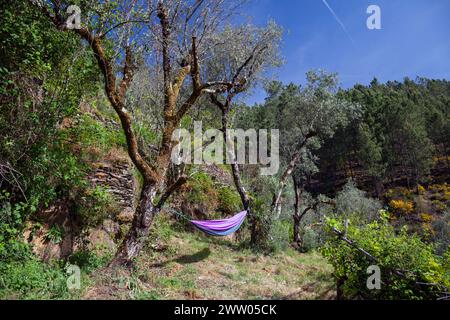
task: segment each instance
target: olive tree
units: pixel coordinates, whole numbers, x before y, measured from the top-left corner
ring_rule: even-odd
[[[287,183],[288,179],[297,168],[302,165],[302,155],[305,151],[318,149],[325,138],[332,137],[338,128],[346,126],[350,119],[358,115],[360,110],[358,106],[340,99],[336,94],[338,87],[337,74],[329,74],[322,71],[309,71],[307,75],[307,83],[305,87],[298,86],[291,84],[273,94],[268,104],[272,105],[273,122],[281,131],[281,144],[283,148],[280,153],[284,162],[284,169],[279,180],[277,190],[274,195],[272,205],[272,211],[279,214],[282,196]]]
[[[234,101],[239,95],[247,92],[264,80],[264,72],[281,64],[279,52],[282,30],[274,22],[270,22],[267,26],[258,28],[251,25],[245,25],[238,28],[228,27],[217,37],[222,39],[222,44],[213,49],[215,58],[207,65],[209,73],[216,78],[225,79],[225,81],[235,85],[211,91],[210,95],[211,101],[221,112],[223,138],[226,143],[226,151],[232,171],[233,181],[240,196],[243,208],[248,212],[250,217],[251,243],[256,243],[256,232],[254,215],[250,207],[250,198],[242,180],[239,166],[232,141],[228,133],[228,129],[232,124],[230,120],[230,114],[236,110]],[[230,56],[229,52],[237,51],[238,55]]]
[[[143,187],[130,229],[110,265],[127,265],[138,255],[148,234],[154,219],[173,192],[186,182],[187,177],[183,175],[172,183],[168,183],[168,170],[170,163],[172,150],[176,143],[172,139],[172,135],[181,122],[183,118],[204,95],[213,92],[232,92],[242,85],[242,79],[237,77],[229,78],[215,78],[209,75],[210,69],[202,67],[217,53],[215,48],[233,40],[231,36],[224,39],[225,29],[243,2],[231,0],[154,0],[147,1],[125,0],[112,2],[78,1],[82,16],[80,26],[75,26],[68,23],[68,1],[54,0],[44,1],[30,0],[48,17],[59,30],[78,34],[90,48],[96,59],[100,71],[104,79],[104,90],[111,106],[119,117],[122,129],[126,137],[128,154],[130,158],[143,177]],[[154,148],[145,149],[140,146],[138,134],[134,131],[136,100],[130,103],[127,94],[134,78],[138,61],[143,63],[154,79],[153,92],[162,92],[162,97],[156,94],[157,99],[142,99],[138,102],[145,103],[149,101],[158,107],[161,119],[160,124],[159,141]],[[230,59],[241,58],[242,52],[240,45],[229,47],[227,54]]]

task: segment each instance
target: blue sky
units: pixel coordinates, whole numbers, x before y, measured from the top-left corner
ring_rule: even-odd
[[[262,25],[272,18],[285,29],[282,51],[286,64],[275,71],[276,78],[284,82],[304,83],[306,71],[319,68],[338,73],[343,87],[351,87],[357,83],[368,84],[374,76],[383,82],[390,80],[401,80],[406,76],[413,78],[420,76],[431,78],[450,79],[450,0],[326,0],[345,26],[347,34],[326,6],[322,0],[255,0],[246,7],[247,13],[253,17],[253,24]],[[372,4],[378,5],[381,9],[382,30],[369,30],[366,26],[366,21],[369,16],[366,12],[367,7]],[[263,102],[265,94],[262,90],[258,90],[247,100],[248,103]]]

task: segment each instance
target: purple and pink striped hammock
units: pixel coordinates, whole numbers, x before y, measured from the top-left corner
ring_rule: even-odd
[[[247,214],[247,211],[242,211],[244,212],[239,213],[231,218],[227,219],[219,220],[206,220],[202,221],[196,220],[190,220],[191,223],[200,230],[207,234],[214,236],[226,236],[231,234],[237,231],[241,226]]]
[[[248,213],[247,211],[243,211],[228,219],[216,220],[192,220],[188,217],[174,210],[169,208],[169,211],[171,211],[182,218],[187,220],[193,224],[197,228],[208,235],[221,237],[229,235],[235,232],[240,228],[244,221]]]

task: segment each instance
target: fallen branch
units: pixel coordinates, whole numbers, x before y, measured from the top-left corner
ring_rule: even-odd
[[[434,286],[444,291],[438,292],[445,295],[445,296],[438,299],[448,299],[448,294],[449,288],[443,285],[439,284],[423,282],[416,279],[413,280],[406,275],[407,271],[401,271],[397,269],[389,268],[385,268],[390,271],[394,274],[407,280],[414,281],[415,285],[420,286]],[[356,249],[363,254],[373,262],[378,264],[378,259],[372,255],[364,249],[358,246],[356,242],[348,238],[345,234],[334,227],[332,227],[332,231],[337,235],[339,239],[345,242],[352,247]]]

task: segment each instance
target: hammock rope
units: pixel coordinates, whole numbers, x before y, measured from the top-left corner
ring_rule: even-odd
[[[209,235],[214,236],[220,237],[227,236],[237,231],[242,225],[247,215],[248,211],[243,211],[228,219],[214,220],[194,220],[187,216],[170,208],[169,207],[169,211],[170,211],[193,224],[196,228],[205,233]]]

